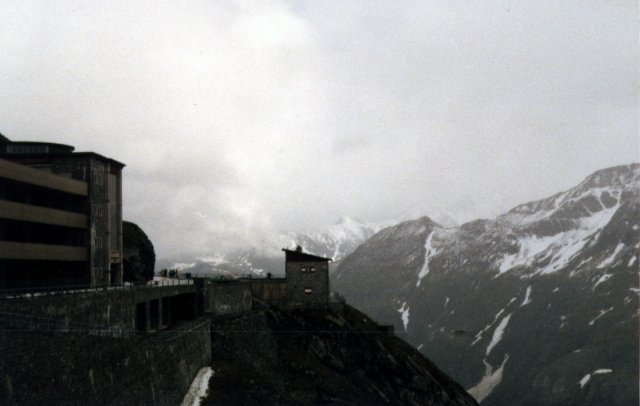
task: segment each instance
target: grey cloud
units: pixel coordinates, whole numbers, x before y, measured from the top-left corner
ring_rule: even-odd
[[[596,169],[638,160],[638,110],[637,4],[633,2],[430,2],[190,2],[134,2],[86,5],[74,2],[1,4],[0,9],[1,37],[0,132],[13,139],[63,142],[125,162],[125,216],[143,226],[162,253],[207,252],[249,243],[277,245],[277,231],[314,229],[346,215],[379,221],[415,207],[441,207],[460,221],[493,216],[519,203],[541,198],[571,187]]]

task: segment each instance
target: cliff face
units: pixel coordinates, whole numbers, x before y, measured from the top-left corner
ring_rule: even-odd
[[[397,337],[380,330],[379,326],[365,315],[347,306],[342,312],[324,310],[285,312],[274,310],[257,311],[234,319],[214,322],[212,326],[213,359],[212,366],[214,373],[209,385],[209,397],[201,405],[217,405],[240,404],[247,405],[322,404],[359,405],[476,405],[475,400],[456,383],[416,350]]]

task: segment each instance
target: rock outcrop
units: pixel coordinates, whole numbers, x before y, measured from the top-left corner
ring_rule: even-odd
[[[147,281],[153,279],[155,263],[155,253],[153,245],[148,237],[139,226],[131,222],[123,221],[123,281],[129,282]]]
[[[456,383],[416,350],[362,313],[346,305],[343,311],[315,310],[288,312],[273,309],[257,311],[229,320],[212,322],[213,366],[214,374],[209,385],[209,396],[201,405],[299,405],[320,404],[355,405],[476,405],[475,400]]]

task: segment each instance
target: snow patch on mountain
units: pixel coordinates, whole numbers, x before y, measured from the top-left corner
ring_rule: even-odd
[[[484,333],[490,329],[495,323],[498,319],[502,313],[504,313],[505,309],[501,309],[495,316],[493,322],[492,322],[479,332],[476,334],[475,338],[476,338],[470,345],[472,346],[482,339]]]
[[[409,307],[407,306],[407,302],[404,302],[401,307],[401,308],[397,310],[401,315],[402,321],[404,326],[404,330],[407,331],[407,327],[409,323]]]
[[[466,391],[479,402],[480,402],[489,395],[498,384],[502,381],[503,371],[505,365],[509,358],[509,354],[505,354],[503,361],[499,367],[494,371],[490,364],[483,360],[485,367],[485,374],[479,383],[475,386]]]
[[[531,302],[530,298],[530,294],[532,290],[532,286],[528,286],[526,292],[525,297],[521,305],[520,305],[521,307],[526,305],[530,303]]]
[[[494,346],[498,344],[502,338],[504,333],[504,330],[508,324],[511,316],[511,314],[502,319],[502,320],[494,332],[492,339],[486,350],[486,356],[488,356],[491,351],[494,347]]]
[[[625,246],[623,243],[619,243],[613,253],[606,259],[601,262],[596,268],[600,269],[604,268],[612,264],[619,253]]]
[[[606,274],[604,274],[602,275],[595,284],[592,290],[596,290],[594,289],[600,284],[604,282],[614,275],[604,273]]]
[[[503,256],[498,262],[499,275],[518,266],[527,266],[531,267],[539,263],[548,262],[546,266],[540,267],[536,270],[536,274],[547,274],[558,271],[564,267],[591,241],[595,241],[600,232],[609,222],[619,207],[619,203],[609,208],[601,210],[586,217],[580,218],[576,223],[576,228],[572,229],[549,236],[540,237],[534,234],[528,235],[518,240],[519,249],[517,253]],[[619,247],[613,257],[623,248]]]
[[[594,325],[595,321],[596,321],[607,313],[613,310],[615,308],[613,307],[610,308],[605,310],[600,310],[599,314],[587,324],[591,326]]]
[[[429,273],[429,260],[434,253],[435,253],[435,249],[432,245],[432,241],[435,231],[432,231],[428,236],[424,245],[425,251],[425,258],[423,266],[418,275],[418,280],[415,287],[419,287],[422,279]]]
[[[591,374],[586,374],[579,382],[579,383],[582,389],[591,378]]]
[[[614,371],[611,369],[599,369],[590,374],[586,374],[579,382],[579,383],[582,389],[586,384],[587,384],[592,376],[591,375],[612,373]]]

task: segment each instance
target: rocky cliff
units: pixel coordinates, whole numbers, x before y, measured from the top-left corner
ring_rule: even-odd
[[[382,230],[363,244],[344,260],[332,277],[332,287],[344,295],[348,301],[382,322],[394,324],[398,332],[464,387],[484,405],[571,405],[638,404],[638,264],[640,201],[640,164],[605,169],[592,174],[576,187],[543,200],[521,205],[493,220],[479,220],[446,230],[428,218],[407,222]]]
[[[237,318],[214,322],[212,326],[213,364],[214,374],[209,383],[209,396],[201,405],[298,405],[321,404],[352,405],[475,405],[473,398],[456,383],[416,350],[355,309],[347,306],[343,311],[320,310],[288,312],[273,309],[253,312]]]

